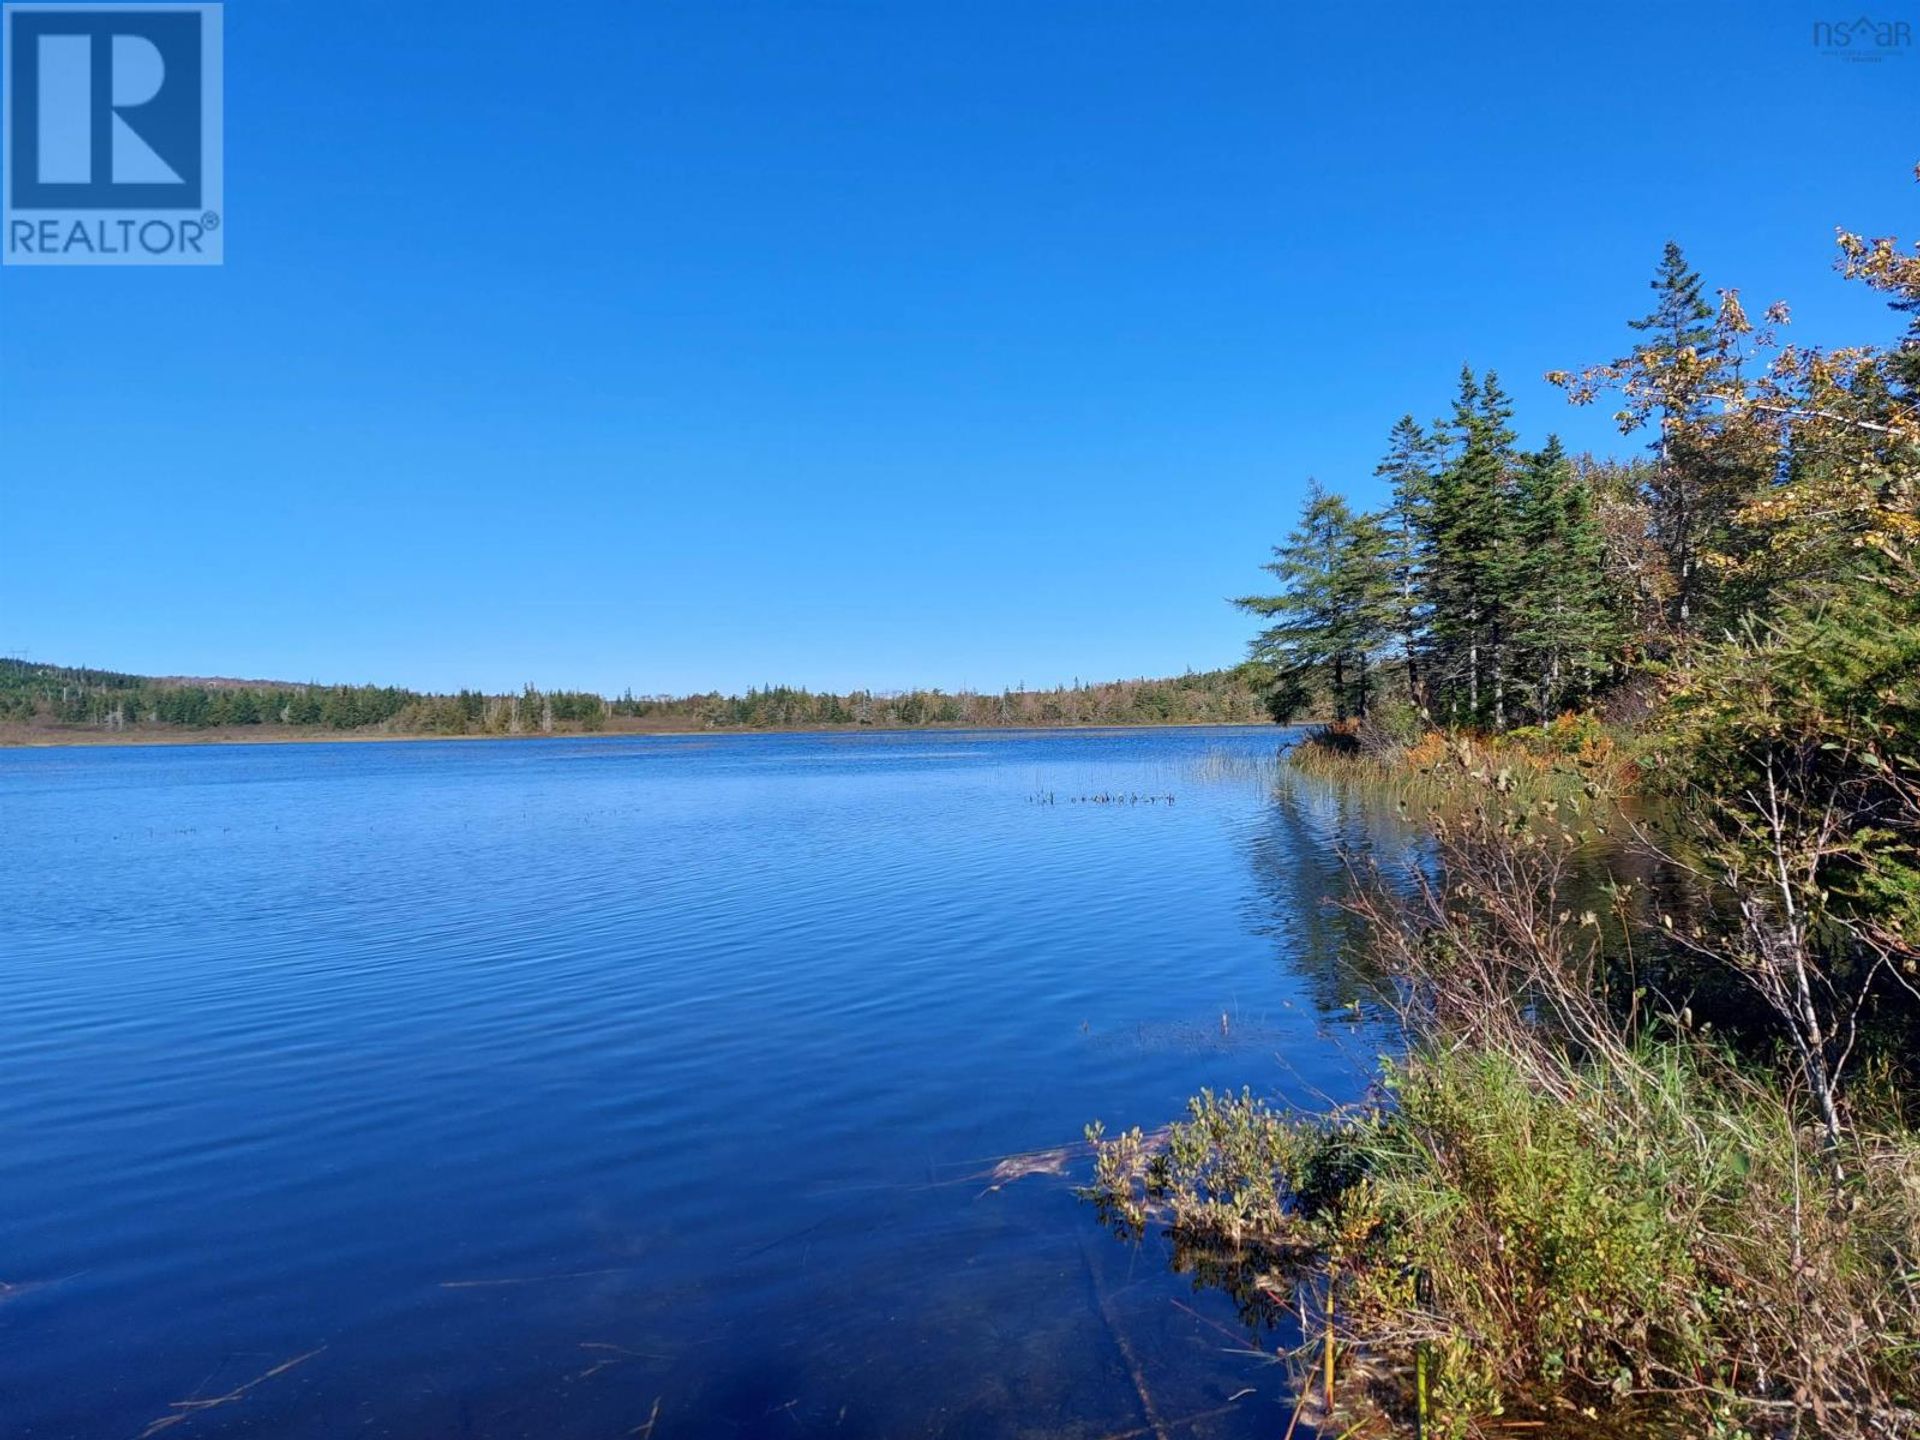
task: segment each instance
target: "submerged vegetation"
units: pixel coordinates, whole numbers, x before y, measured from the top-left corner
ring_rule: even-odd
[[[1646,458],[1623,464],[1518,448],[1497,380],[1465,374],[1451,418],[1430,431],[1403,419],[1382,468],[1392,503],[1371,515],[1318,488],[1272,566],[1282,590],[1239,602],[1270,621],[1253,653],[1275,668],[1274,712],[1335,717],[1292,755],[1289,782],[1378,783],[1427,816],[1430,849],[1402,874],[1354,857],[1348,901],[1364,963],[1397,995],[1406,1042],[1363,1103],[1315,1115],[1203,1092],[1163,1140],[1095,1128],[1094,1198],[1123,1233],[1165,1225],[1181,1264],[1233,1294],[1250,1320],[1295,1322],[1297,1418],[1330,1433],[1548,1433],[1920,1437],[1920,678],[1920,254],[1842,233],[1839,269],[1884,294],[1908,326],[1894,344],[1818,350],[1781,343],[1782,305],[1755,325],[1732,290],[1710,305],[1676,245],[1668,245],[1627,357],[1554,378],[1577,404],[1617,393],[1622,431],[1651,435]]]

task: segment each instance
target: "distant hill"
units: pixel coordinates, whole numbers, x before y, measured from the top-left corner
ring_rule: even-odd
[[[212,677],[155,677],[0,658],[0,742],[184,737],[270,739],[322,735],[513,735],[551,733],[931,727],[1020,727],[1257,722],[1266,720],[1267,678],[1258,666],[995,694],[930,690],[833,694],[782,686],[748,690],[744,695],[605,696],[589,692],[524,690],[504,695],[467,689],[444,695],[394,687],[307,684]]]
[[[259,690],[299,688],[299,683],[280,680],[248,679],[230,677],[182,676],[158,676],[154,677],[137,677],[145,680],[148,684],[165,687],[200,687],[208,689],[250,689]]]

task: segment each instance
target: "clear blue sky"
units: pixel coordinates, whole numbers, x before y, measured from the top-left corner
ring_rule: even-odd
[[[223,269],[0,270],[0,651],[143,671],[501,688],[527,682],[655,693],[780,681],[824,687],[993,686],[1175,672],[1236,661],[1249,627],[1221,599],[1248,589],[1311,476],[1364,497],[1390,422],[1443,409],[1462,360],[1502,372],[1529,442],[1556,428],[1577,448],[1620,446],[1602,412],[1570,412],[1538,376],[1616,351],[1665,237],[1678,238],[1711,284],[1793,301],[1801,340],[1853,340],[1895,328],[1830,274],[1832,226],[1920,233],[1920,53],[1859,66],[1814,51],[1811,5],[1516,6],[1052,3],[394,3],[377,0],[235,0],[227,7],[227,263]]]

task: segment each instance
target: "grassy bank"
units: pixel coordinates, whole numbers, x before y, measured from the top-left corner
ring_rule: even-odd
[[[1289,1316],[1306,1343],[1288,1356],[1303,1423],[1325,1433],[1920,1436],[1920,1139],[1909,1125],[1901,1003],[1856,1009],[1844,1070],[1844,1121],[1832,1128],[1786,1034],[1743,989],[1719,1026],[1688,1004],[1732,958],[1707,955],[1739,913],[1729,894],[1703,895],[1699,913],[1677,918],[1624,876],[1591,877],[1595,833],[1619,822],[1610,787],[1628,774],[1612,748],[1493,742],[1419,740],[1397,751],[1358,745],[1337,730],[1295,751],[1295,781],[1386,784],[1431,799],[1432,864],[1403,877],[1359,872],[1351,906],[1364,922],[1369,963],[1401,987],[1406,1042],[1363,1103],[1321,1114],[1278,1111],[1254,1096],[1200,1095],[1162,1141],[1092,1129],[1098,1166],[1091,1195],[1122,1233],[1165,1226],[1181,1265],[1231,1293],[1251,1322]]]
[[[1444,731],[1403,722],[1392,724],[1373,719],[1316,726],[1288,754],[1294,774],[1344,785],[1359,782],[1388,790],[1409,805],[1424,808],[1487,788],[1519,804],[1584,799],[1609,803],[1633,792],[1641,776],[1629,742],[1592,716],[1568,714],[1542,726],[1519,729],[1496,735]]]
[[[1920,1220],[1920,1144],[1902,1130],[1856,1132],[1840,1157],[1852,1177],[1837,1189],[1824,1181],[1833,1157],[1778,1093],[1709,1044],[1690,1037],[1650,1040],[1599,1061],[1511,1036],[1466,1048],[1429,1038],[1383,1072],[1381,1101],[1331,1116],[1280,1116],[1250,1097],[1200,1097],[1163,1151],[1145,1160],[1137,1135],[1102,1141],[1097,1186],[1122,1224],[1165,1220],[1199,1270],[1233,1276],[1248,1304],[1292,1309],[1309,1339],[1291,1359],[1305,1419],[1325,1434],[1383,1434],[1414,1428],[1449,1436],[1590,1428],[1612,1435],[1920,1434],[1920,1306],[1913,1245]]]

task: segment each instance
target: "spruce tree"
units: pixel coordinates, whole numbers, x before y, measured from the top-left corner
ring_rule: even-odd
[[[1512,492],[1518,461],[1515,432],[1511,428],[1513,409],[1494,372],[1489,369],[1481,389],[1480,438],[1489,458],[1486,469],[1487,488],[1483,502],[1486,553],[1484,558],[1485,626],[1491,689],[1491,717],[1495,730],[1505,730],[1509,718],[1508,701],[1511,633],[1526,573],[1523,554],[1513,530]]]
[[[1343,617],[1344,639],[1353,658],[1354,689],[1352,711],[1362,719],[1369,714],[1378,694],[1373,671],[1394,635],[1398,595],[1394,572],[1393,535],[1385,515],[1365,511],[1349,518],[1335,579],[1335,592]]]
[[[1549,437],[1546,447],[1528,458],[1519,474],[1514,495],[1513,533],[1523,573],[1514,612],[1515,664],[1536,716],[1544,720],[1591,694],[1609,672],[1621,642],[1619,611],[1606,569],[1605,545],[1593,492],[1568,459],[1557,437]]]
[[[1466,528],[1461,462],[1479,398],[1478,384],[1470,369],[1463,366],[1452,417],[1435,423],[1435,445],[1442,461],[1430,477],[1421,548],[1424,560],[1423,575],[1428,603],[1428,647],[1424,666],[1434,703],[1451,723],[1460,723],[1477,704],[1478,684],[1472,641],[1474,618],[1474,576],[1458,543]]]
[[[1432,477],[1426,546],[1432,666],[1430,686],[1452,722],[1505,724],[1505,646],[1519,577],[1517,552],[1509,534],[1509,493],[1515,457],[1510,404],[1491,371],[1483,384],[1464,366],[1453,415],[1447,425],[1450,457]]]
[[[1658,459],[1650,496],[1656,532],[1675,578],[1672,621],[1683,632],[1694,623],[1700,600],[1700,557],[1706,525],[1706,495],[1713,486],[1703,471],[1708,462],[1698,448],[1686,441],[1707,406],[1698,391],[1696,359],[1713,344],[1712,307],[1703,299],[1701,277],[1688,267],[1679,244],[1668,239],[1651,286],[1657,296],[1654,309],[1628,326],[1647,337],[1640,350],[1648,365],[1662,375],[1664,396],[1658,415],[1660,431],[1654,446]]]
[[[1374,472],[1389,483],[1392,497],[1387,516],[1391,574],[1390,625],[1400,649],[1409,700],[1423,712],[1430,707],[1417,657],[1424,642],[1426,545],[1430,530],[1435,443],[1409,413],[1401,418],[1390,431],[1390,449]]]
[[[1629,322],[1630,328],[1649,335],[1649,345],[1662,353],[1673,354],[1688,348],[1703,350],[1711,339],[1713,310],[1703,297],[1701,277],[1689,268],[1680,246],[1670,238],[1663,247],[1662,257],[1653,280],[1648,284],[1657,294],[1655,309],[1643,318]]]
[[[1336,719],[1365,716],[1375,695],[1371,667],[1390,635],[1393,582],[1388,531],[1379,516],[1354,513],[1343,498],[1312,483],[1298,525],[1264,568],[1282,582],[1277,595],[1240,597],[1236,606],[1274,621],[1251,644],[1251,658],[1274,666],[1278,683],[1272,706],[1277,718],[1288,719],[1310,704],[1315,693],[1325,693]]]

